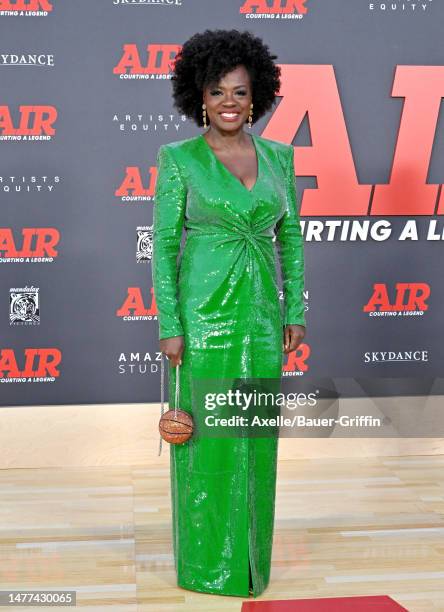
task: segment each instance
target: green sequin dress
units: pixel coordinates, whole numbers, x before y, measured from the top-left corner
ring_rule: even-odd
[[[218,159],[203,134],[163,145],[158,150],[157,165],[158,170],[153,213],[153,241],[152,278],[158,313],[159,339],[183,335],[185,347],[180,368],[180,408],[191,413],[199,409],[191,400],[192,379],[200,378],[259,377],[280,378],[283,364],[283,325],[288,324],[305,325],[303,296],[304,280],[303,242],[297,207],[293,146],[252,134],[257,156],[258,172],[256,183],[250,190]],[[250,588],[255,597],[269,584],[273,535],[278,441],[276,437],[193,438],[181,445],[170,445],[171,493],[174,559],[178,586],[200,592],[248,597]],[[169,362],[169,395],[171,408],[174,399],[175,371]],[[277,273],[280,263],[284,301],[280,302]],[[184,248],[179,252],[183,229],[186,233]]]

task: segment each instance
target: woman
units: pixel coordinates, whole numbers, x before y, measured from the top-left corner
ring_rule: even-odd
[[[175,107],[206,130],[194,137],[160,146],[157,160],[158,168],[153,219],[153,287],[158,309],[160,349],[169,359],[169,398],[174,398],[176,364],[180,366],[180,408],[193,414],[198,408],[192,400],[192,382],[202,378],[281,378],[284,353],[295,350],[305,335],[303,293],[304,277],[303,244],[297,210],[292,146],[251,134],[248,128],[271,109],[280,85],[280,70],[262,40],[245,31],[207,30],[191,37],[177,54],[172,78]],[[259,595],[269,583],[273,533],[278,437],[193,437],[183,444],[170,446],[173,545],[178,586],[196,591],[237,596]],[[276,273],[276,245],[280,256],[285,303],[281,310]],[[186,229],[186,242],[178,263],[182,229]]]

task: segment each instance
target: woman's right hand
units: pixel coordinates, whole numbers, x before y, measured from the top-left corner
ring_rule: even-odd
[[[182,356],[184,348],[184,336],[174,336],[176,337],[165,338],[160,340],[160,348],[161,352],[167,356],[170,361],[172,366],[181,365],[182,363]]]

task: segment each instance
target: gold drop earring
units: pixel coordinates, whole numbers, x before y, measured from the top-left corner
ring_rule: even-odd
[[[206,109],[206,104],[204,103],[202,104],[203,114],[203,122],[204,128],[207,128],[206,117],[207,116]]]
[[[252,126],[252,116],[253,110],[252,112],[253,107],[253,103],[251,103],[250,106],[250,112],[248,118],[248,127],[251,128]]]

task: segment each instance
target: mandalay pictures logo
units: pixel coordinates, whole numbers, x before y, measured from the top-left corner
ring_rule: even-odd
[[[363,306],[362,311],[368,313],[368,317],[422,317],[429,307],[427,301],[431,293],[430,284],[416,282],[414,283],[396,283],[394,290],[389,288],[386,283],[375,283],[373,286],[373,292],[368,302]]]
[[[53,4],[48,0],[0,0],[0,16],[23,17],[47,17],[53,10]]]
[[[308,10],[306,4],[308,0],[245,0],[239,9],[239,13],[249,19],[264,19],[287,20],[301,20],[307,14]]]
[[[9,313],[10,325],[22,325],[31,326],[40,324],[40,314],[39,291],[38,287],[31,286],[31,287],[26,286],[19,288],[10,288],[10,309]]]
[[[152,257],[153,247],[153,225],[149,226],[139,226],[136,228],[137,234],[137,243],[136,262],[138,263],[147,261],[151,261]]]

